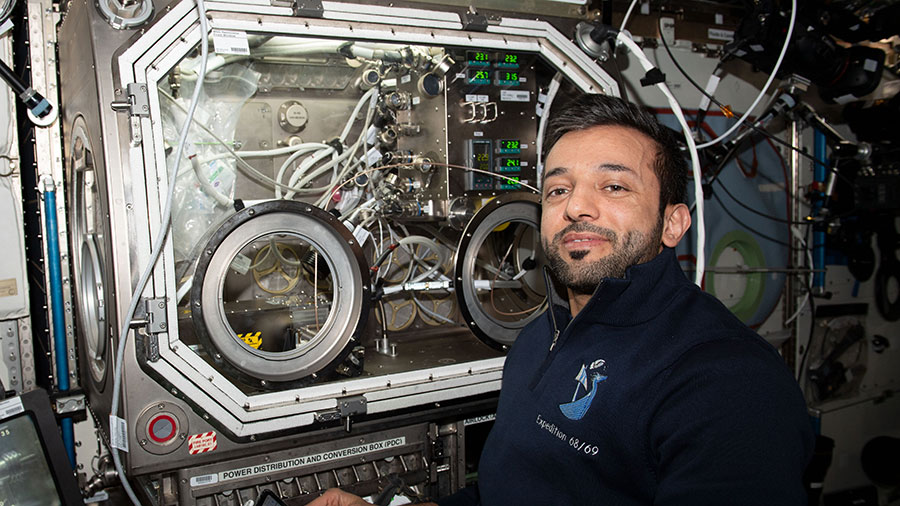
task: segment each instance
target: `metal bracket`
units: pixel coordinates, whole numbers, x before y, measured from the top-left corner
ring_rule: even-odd
[[[322,18],[324,15],[324,9],[321,0],[294,0],[291,5],[294,16],[301,17]]]
[[[55,410],[57,415],[63,415],[80,412],[86,410],[85,398],[85,394],[77,394],[64,397],[59,397],[55,398]]]
[[[463,30],[469,31],[486,32],[488,27],[488,20],[487,16],[471,12],[467,12],[462,15],[463,26]]]
[[[335,411],[322,412],[316,414],[316,419],[319,423],[344,419],[345,423],[345,428],[349,433],[351,425],[351,416],[367,413],[367,399],[360,395],[338,398],[338,409]]]
[[[363,414],[367,413],[366,398],[360,395],[360,396],[345,397],[338,400],[338,407],[340,416],[342,419],[351,415]]]
[[[22,369],[18,325],[17,320],[7,320],[0,323],[0,361],[5,365],[8,376],[5,378],[0,378],[6,387],[19,393],[23,392]]]

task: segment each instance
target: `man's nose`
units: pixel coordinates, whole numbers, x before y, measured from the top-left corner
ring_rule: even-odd
[[[579,221],[596,219],[599,213],[599,208],[597,196],[590,191],[590,188],[580,187],[576,187],[571,190],[566,207],[566,218],[571,221]]]

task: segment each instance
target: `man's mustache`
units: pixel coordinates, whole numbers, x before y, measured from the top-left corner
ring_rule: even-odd
[[[603,237],[612,243],[616,243],[617,235],[613,230],[584,222],[577,222],[569,225],[555,234],[552,243],[561,243],[565,235],[569,233],[592,233]]]

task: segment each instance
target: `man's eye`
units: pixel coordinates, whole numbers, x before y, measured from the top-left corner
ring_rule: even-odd
[[[564,194],[567,190],[564,188],[556,188],[549,190],[547,194],[548,197],[557,196]]]
[[[606,186],[606,189],[611,192],[623,192],[628,190],[623,186],[615,184],[610,185]]]

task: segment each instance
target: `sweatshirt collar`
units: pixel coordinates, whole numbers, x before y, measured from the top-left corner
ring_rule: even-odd
[[[586,305],[577,316],[580,321],[616,326],[630,326],[645,322],[655,317],[664,310],[673,299],[678,290],[690,284],[677,261],[674,249],[665,247],[662,252],[648,262],[629,267],[626,271],[624,278],[604,278]],[[567,316],[569,311],[566,305],[559,304],[555,315],[563,313]],[[565,317],[560,323],[569,321],[571,317]]]

